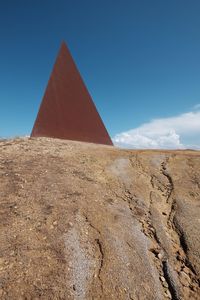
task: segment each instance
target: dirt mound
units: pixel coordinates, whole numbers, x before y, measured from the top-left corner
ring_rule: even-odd
[[[26,139],[0,141],[0,299],[142,299],[200,299],[200,151],[132,151],[116,149],[112,147],[42,138],[34,139]]]

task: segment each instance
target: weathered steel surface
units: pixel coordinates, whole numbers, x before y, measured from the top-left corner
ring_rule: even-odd
[[[54,66],[35,122],[31,135],[33,137],[49,137],[81,141],[112,145],[111,139],[101,119],[82,79],[70,53],[65,43],[63,43]]]

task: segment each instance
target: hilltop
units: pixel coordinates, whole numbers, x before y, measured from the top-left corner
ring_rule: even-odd
[[[0,141],[0,282],[0,299],[7,299],[150,299],[199,299],[200,289],[200,151],[123,150],[108,146],[44,138],[20,138]]]

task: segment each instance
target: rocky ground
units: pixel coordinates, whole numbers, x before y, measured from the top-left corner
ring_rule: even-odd
[[[200,151],[136,151],[122,150],[112,147],[42,138],[34,139],[0,140],[0,299],[103,299],[108,300],[115,299],[200,299]]]

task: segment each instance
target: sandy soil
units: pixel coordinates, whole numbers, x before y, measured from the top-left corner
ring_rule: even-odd
[[[41,138],[34,139],[24,138],[20,139],[0,141],[0,299],[103,299],[107,300],[114,299],[200,299],[200,151],[137,151],[121,150],[113,147]]]

